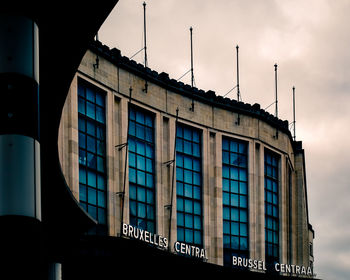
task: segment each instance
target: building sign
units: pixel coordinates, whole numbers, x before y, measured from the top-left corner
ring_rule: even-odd
[[[123,223],[123,232],[122,230],[123,235],[132,238],[151,244],[159,248],[163,249],[167,249],[168,247],[168,242],[167,238],[161,236],[156,234],[154,234],[145,230],[140,229],[136,227]]]
[[[175,252],[190,256],[198,258],[205,260],[207,260],[207,253],[205,249],[201,248],[188,244],[180,242],[179,243],[178,241],[174,243],[174,248]]]
[[[238,266],[253,269],[266,271],[265,262],[261,260],[248,259],[240,257],[233,256],[232,258],[232,262],[233,266]]]
[[[313,272],[311,267],[308,267],[291,264],[284,264],[276,263],[273,267],[273,268],[276,272],[294,274],[298,275],[313,276]],[[267,270],[264,261],[260,260],[249,259],[235,256],[232,257],[232,262],[233,266],[245,267],[246,268],[260,270],[265,271]]]
[[[123,228],[122,233],[124,236],[139,240],[153,245],[161,249],[168,249],[168,242],[167,238],[161,236],[133,226],[123,223]],[[205,249],[194,246],[189,244],[178,242],[174,242],[174,248],[175,252],[193,257],[202,259],[207,261],[207,252]]]

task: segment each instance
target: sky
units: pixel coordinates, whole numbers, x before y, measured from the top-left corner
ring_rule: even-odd
[[[236,76],[236,45],[239,46],[239,75],[242,101],[251,104],[258,103],[274,115],[274,106],[267,107],[275,101],[275,79],[274,64],[278,65],[277,75],[278,87],[278,117],[293,122],[292,87],[295,86],[296,104],[296,139],[302,142],[305,149],[309,210],[309,217],[315,231],[314,249],[316,278],[331,280],[348,280],[350,276],[350,172],[349,164],[350,156],[350,134],[349,130],[350,112],[350,1],[346,0],[185,0],[148,0],[146,8],[148,66],[159,73],[166,72],[171,78],[178,79],[190,69],[190,32],[188,28],[193,27],[193,51],[195,86],[200,89],[215,91],[217,95],[225,95],[236,100],[236,90],[228,93],[237,83]],[[100,41],[111,48],[115,47],[121,50],[123,56],[131,57],[143,48],[143,0],[120,0],[102,26],[98,34]],[[143,65],[143,53],[141,52],[132,58]],[[191,84],[189,73],[180,80],[185,83]]]

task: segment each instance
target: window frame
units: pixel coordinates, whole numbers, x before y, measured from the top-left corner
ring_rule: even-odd
[[[232,256],[235,256],[247,258],[249,257],[249,223],[250,219],[249,214],[249,167],[249,142],[239,139],[222,135],[222,145],[221,149],[222,155],[222,182],[223,234],[224,266],[232,266]],[[245,231],[240,229],[245,227]],[[242,201],[246,201],[245,202],[241,204]]]

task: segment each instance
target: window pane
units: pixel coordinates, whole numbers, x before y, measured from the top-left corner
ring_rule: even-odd
[[[129,190],[129,195],[130,199],[136,200],[136,186],[135,186],[131,184],[130,183]]]
[[[87,102],[86,105],[86,112],[87,116],[93,119],[95,119],[96,115],[95,117],[95,108],[94,104],[90,103],[92,102]]]
[[[86,188],[87,187],[81,184],[79,186],[79,199],[84,202],[87,200]]]
[[[106,203],[105,192],[98,191],[98,206],[103,207],[103,208],[106,207]]]
[[[101,108],[97,106],[96,109],[96,120],[102,123],[105,123],[105,117],[104,110]]]
[[[193,216],[191,215],[186,214],[185,217],[185,227],[189,228],[193,228]]]
[[[86,149],[84,148],[86,148],[86,135],[83,133],[79,132],[79,140],[78,138],[79,142],[79,147]]]
[[[138,203],[138,213],[137,211],[138,215],[137,216],[141,218],[145,218],[146,216],[146,208],[144,204],[140,203]]]
[[[88,203],[91,204],[96,205],[96,199],[97,195],[96,190],[92,188],[88,188]]]
[[[194,212],[193,211],[193,208],[192,201],[187,199],[184,200],[185,204],[185,212],[190,213]]]
[[[199,215],[201,215],[201,204],[199,202],[195,201],[194,200],[193,206],[194,204],[194,214]]]
[[[177,225],[180,226],[184,226],[184,214],[178,212],[177,215]]]
[[[89,185],[96,188],[96,174],[94,172],[90,171],[88,171],[88,185]]]
[[[137,200],[142,202],[146,202],[146,193],[145,189],[141,188],[138,188],[137,195]]]
[[[81,167],[79,169],[79,182],[82,183],[86,184],[86,169]]]
[[[191,198],[192,198],[192,186],[188,184],[185,184],[184,187],[184,196]]]
[[[184,187],[182,183],[178,182],[176,184],[177,191],[177,195],[183,196],[184,194]]]
[[[106,218],[106,213],[105,209],[98,208],[98,222],[101,224],[105,224],[107,223]]]
[[[79,97],[78,100],[78,112],[82,114],[85,114],[85,106],[86,102],[84,101],[85,100]]]
[[[145,172],[141,171],[137,171],[137,184],[145,186],[146,181]]]

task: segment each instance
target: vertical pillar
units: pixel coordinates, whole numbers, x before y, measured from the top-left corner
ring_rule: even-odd
[[[48,280],[62,280],[62,265],[61,263],[53,262],[55,263],[50,263],[49,268],[49,272],[48,270],[49,275],[48,276]]]
[[[1,255],[8,265],[4,266],[5,270],[0,270],[0,277],[7,269],[16,268],[11,270],[12,278],[16,278],[20,275],[25,275],[27,279],[32,277],[39,279],[41,255],[41,212],[40,159],[39,100],[39,45],[38,26],[34,21],[24,16],[8,15],[0,15],[0,95],[1,99],[0,106],[0,223],[1,227],[0,236]]]

